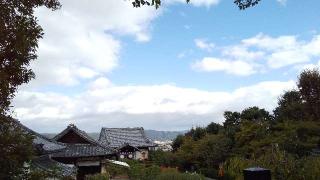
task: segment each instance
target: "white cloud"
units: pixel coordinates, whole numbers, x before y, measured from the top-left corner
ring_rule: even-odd
[[[35,72],[37,77],[32,83],[34,85],[52,84],[67,85],[73,85],[77,84],[84,79],[90,79],[103,74],[108,73],[118,66],[118,60],[121,48],[121,42],[115,38],[111,33],[134,36],[137,41],[146,41],[150,40],[150,22],[154,19],[161,13],[161,10],[156,10],[152,7],[137,8],[133,8],[131,3],[126,1],[110,0],[97,0],[87,1],[83,0],[79,1],[75,0],[63,0],[61,9],[53,12],[44,8],[40,8],[36,10],[36,14],[39,19],[39,23],[43,28],[45,33],[44,38],[40,40],[38,53],[39,57],[31,66]]]
[[[301,72],[306,69],[311,69],[320,68],[320,59],[317,63],[313,64],[309,63],[310,64],[300,64],[293,67],[300,72]]]
[[[242,40],[242,44],[247,47],[257,48],[261,51],[264,51],[266,55],[265,58],[267,60],[269,67],[274,68],[279,68],[287,66],[301,63],[310,62],[314,58],[320,58],[320,35],[315,35],[310,42],[304,41],[299,41],[296,36],[281,36],[274,38],[263,34],[259,34],[256,36],[248,39]]]
[[[285,51],[286,50],[277,52],[272,53],[268,58],[267,56],[268,64],[271,68],[279,68],[290,65],[300,63],[306,62],[310,61],[310,57],[306,54],[302,52],[299,50],[289,50]]]
[[[296,49],[294,48],[298,47],[299,43],[296,36],[281,36],[274,38],[269,36],[262,33],[259,33],[259,34],[253,37],[246,39],[242,40],[241,43],[245,46],[249,47],[251,46],[259,48],[266,50],[272,51],[280,49]]]
[[[230,57],[236,59],[241,59],[247,61],[259,60],[263,58],[264,58],[265,54],[263,51],[249,51],[248,48],[242,45],[234,45],[236,46],[231,46],[223,48],[223,49],[222,53],[224,57],[225,56]]]
[[[213,51],[212,50],[215,46],[214,44],[209,42],[205,39],[195,39],[194,41],[196,46],[201,49],[204,50],[208,51],[209,52]]]
[[[287,1],[288,0],[277,0],[277,2],[278,2],[282,5],[286,5]]]
[[[245,61],[237,60],[234,61],[230,60],[221,59],[209,57],[205,57],[200,61],[198,61],[192,64],[192,67],[197,70],[209,72],[222,71],[227,73],[230,74],[242,76],[247,76],[256,73],[254,69],[254,65],[246,62]]]
[[[22,90],[17,96],[14,101],[16,115],[21,121],[42,132],[48,130],[57,131],[71,122],[78,124],[86,130],[93,131],[98,131],[101,126],[117,127],[122,126],[135,126],[140,125],[146,128],[159,129],[174,129],[189,128],[193,125],[205,125],[211,121],[221,122],[223,120],[222,115],[225,110],[239,111],[246,107],[257,105],[268,110],[272,110],[276,106],[277,98],[283,91],[295,87],[294,81],[283,82],[275,81],[263,82],[250,86],[239,88],[229,92],[204,91],[199,89],[183,88],[168,84],[145,86],[116,86],[111,84],[109,80],[101,77],[88,86],[88,89],[84,92],[68,96],[63,94],[44,92],[37,92]]]
[[[32,85],[54,84],[72,86],[80,83],[83,79],[87,80],[111,72],[118,64],[121,47],[121,42],[112,34],[133,36],[138,41],[145,42],[151,40],[151,22],[163,12],[162,8],[157,10],[153,7],[133,8],[132,4],[128,1],[110,0],[94,0],[90,1],[82,0],[61,0],[62,8],[53,12],[45,8],[37,8],[36,13],[40,24],[43,28],[45,33],[44,38],[40,40],[38,52],[39,56],[38,60],[32,63],[32,69],[36,72],[37,79],[31,82]],[[217,4],[218,0],[195,0],[192,4],[196,6],[209,6]],[[179,1],[172,0],[175,2],[183,2]]]
[[[192,67],[196,67],[196,69],[209,72],[214,71],[223,71],[230,74],[239,75],[251,75],[257,72],[263,73],[273,69],[276,69],[284,67],[302,65],[311,62],[320,58],[320,35],[314,35],[312,39],[308,41],[299,40],[297,36],[284,36],[272,37],[261,33],[253,37],[241,40],[238,44],[222,47],[217,46],[216,49],[220,50],[220,54],[213,57],[205,58],[201,61],[194,63]],[[203,49],[208,46],[203,45]]]

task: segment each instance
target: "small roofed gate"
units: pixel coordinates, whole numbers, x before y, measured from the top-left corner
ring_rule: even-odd
[[[135,152],[140,150],[138,150],[138,149],[132,146],[128,145],[126,145],[119,149],[118,153],[118,157],[121,159],[126,159],[124,158],[131,159],[135,159]]]
[[[83,164],[80,164],[76,167],[78,168],[77,173],[77,180],[84,180],[86,175],[91,175],[101,173],[101,167],[100,163],[98,164],[92,164],[92,163],[87,165]]]

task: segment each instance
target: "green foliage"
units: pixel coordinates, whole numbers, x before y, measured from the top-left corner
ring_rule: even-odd
[[[227,111],[224,113],[225,121],[222,129],[218,124],[212,123],[204,128],[199,127],[193,128],[183,136],[179,136],[179,148],[174,152],[170,154],[162,154],[161,159],[171,158],[174,159],[170,166],[178,166],[180,170],[184,171],[199,172],[208,177],[216,178],[219,169],[219,165],[224,164],[225,170],[225,175],[222,179],[243,179],[242,173],[245,168],[258,166],[270,169],[272,172],[273,179],[286,179],[290,180],[301,179],[316,179],[320,177],[319,172],[319,167],[320,157],[313,155],[315,150],[320,148],[320,85],[320,75],[319,70],[306,70],[301,73],[298,80],[298,90],[293,90],[285,92],[279,99],[278,104],[274,111],[274,116],[264,109],[257,107],[250,107],[245,109],[241,112],[235,112]]]
[[[223,163],[225,161],[229,154],[231,149],[231,140],[225,136],[223,135],[207,135],[207,136],[200,140],[195,144],[195,148],[194,159],[195,157],[197,164],[195,164],[199,167],[211,167],[218,168],[219,164]]]
[[[68,180],[72,180],[75,178],[71,176],[65,176],[63,173],[61,168],[55,166],[50,169],[44,170],[37,167],[33,167],[32,165],[28,167],[30,168],[26,168],[26,170],[24,174],[14,179],[18,179],[37,180],[44,180],[51,179]]]
[[[41,6],[45,6],[50,9],[54,10],[60,7],[58,0],[11,0],[9,1],[1,1],[0,6],[1,11],[0,12],[0,54],[0,113],[2,114],[9,109],[10,101],[14,96],[14,94],[20,84],[29,82],[34,77],[34,73],[28,67],[31,61],[37,59],[36,50],[38,46],[38,40],[43,36],[42,28],[37,24],[37,20],[34,14],[34,9]]]
[[[107,168],[107,172],[109,173],[111,177],[114,177],[118,175],[127,175],[129,170],[127,167],[125,167],[117,165],[112,164],[108,164]]]
[[[320,157],[307,157],[302,160],[303,162],[303,166],[299,172],[298,172],[300,176],[301,179],[312,180],[318,180],[320,176]]]
[[[222,131],[223,127],[222,125],[212,122],[208,125],[207,124],[206,131],[208,134],[217,134]]]
[[[128,162],[130,166],[128,173],[130,179],[137,180],[146,180],[153,179],[160,174],[160,167],[158,166],[153,165],[148,167],[145,166],[145,164],[140,163],[136,161],[128,161]]]
[[[280,97],[278,102],[278,106],[274,111],[275,119],[279,121],[301,121],[305,118],[306,114],[303,107],[303,103],[302,98],[300,92],[295,90],[291,90],[286,92]]]
[[[173,172],[170,172],[166,173],[162,173],[155,178],[155,180],[203,180],[204,178],[204,177],[198,174],[184,173]]]
[[[110,179],[108,174],[96,174],[94,175],[87,175],[85,178],[85,180],[109,180]]]
[[[161,150],[156,150],[158,151],[150,151],[149,153],[149,157],[150,161],[157,165],[162,166],[168,167],[170,166],[174,166],[176,163],[176,155],[174,153],[170,152],[166,152]]]
[[[24,163],[30,161],[32,157],[33,153],[32,143],[33,137],[25,133],[12,118],[5,115],[0,114],[0,155],[1,153],[0,160],[0,179],[11,179],[23,173],[25,169],[24,167]]]
[[[156,10],[157,9],[161,6],[161,0],[130,0],[130,2],[132,2],[133,7],[138,8],[142,7],[143,6],[155,6]],[[250,7],[257,5],[261,0],[234,0],[234,3],[238,6],[240,10],[243,10]],[[192,0],[186,0],[186,3],[188,3]]]
[[[295,154],[298,156],[301,156],[310,155],[311,150],[318,147],[318,143],[320,140],[320,125],[318,122],[310,121],[300,121],[293,123],[290,121],[286,121],[284,122],[279,123],[275,126],[274,126],[272,138],[275,143],[279,144],[280,147],[284,150],[290,153]]]
[[[250,107],[242,111],[240,117],[242,122],[243,121],[260,122],[269,121],[273,118],[272,117],[265,109],[261,109],[255,106],[254,107]]]
[[[177,151],[178,147],[179,149],[180,147],[183,143],[184,136],[183,135],[179,135],[173,140],[172,145],[173,151]]]
[[[253,155],[255,156],[261,154],[265,149],[267,147],[270,145],[270,124],[267,122],[260,122],[260,123],[249,121],[243,121],[240,126],[240,131],[237,132],[235,136],[235,140],[234,151],[236,154],[241,154],[245,156],[245,157],[249,157]]]
[[[23,173],[23,164],[29,160],[30,160],[32,153],[32,137],[22,132],[22,131],[12,119],[9,110],[11,101],[19,85],[29,82],[35,75],[29,67],[30,63],[37,58],[36,52],[38,45],[38,40],[42,38],[43,32],[41,27],[37,24],[37,20],[34,14],[34,9],[39,7],[44,6],[50,9],[55,10],[60,7],[58,0],[9,0],[0,2],[0,87],[0,154],[0,179],[12,179],[19,176]]]
[[[192,139],[196,141],[200,139],[205,136],[207,132],[205,128],[199,127],[195,127],[197,128],[192,128],[192,129],[184,135],[189,136],[192,138]]]
[[[308,119],[316,121],[320,121],[320,74],[319,69],[312,69],[310,70],[304,70],[300,75],[298,78],[298,83],[297,83],[302,99],[305,103],[305,110],[308,115]]]
[[[233,140],[236,133],[237,132],[240,130],[240,118],[241,114],[239,112],[235,112],[227,111],[224,114],[225,122],[223,123],[224,131],[227,137],[231,138]]]
[[[243,10],[250,7],[257,5],[261,0],[234,0],[234,3],[238,6],[240,10]]]

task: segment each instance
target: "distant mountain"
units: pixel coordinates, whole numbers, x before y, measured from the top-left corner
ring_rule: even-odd
[[[145,133],[148,138],[154,141],[155,140],[162,141],[171,140],[175,139],[178,135],[186,133],[188,131],[165,131],[149,130],[145,130]],[[99,137],[100,133],[88,133],[88,135],[97,140]],[[53,133],[41,133],[45,136],[49,138],[52,138],[57,134]]]
[[[156,140],[160,141],[171,140],[175,139],[178,135],[186,133],[188,131],[163,131],[149,130],[145,130],[145,132],[146,136],[152,140]]]

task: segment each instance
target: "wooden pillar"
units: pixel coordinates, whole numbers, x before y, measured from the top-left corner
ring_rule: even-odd
[[[107,172],[107,162],[105,161],[101,161],[101,174],[106,174]]]

